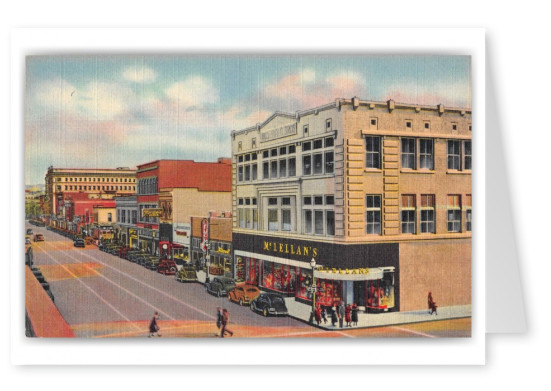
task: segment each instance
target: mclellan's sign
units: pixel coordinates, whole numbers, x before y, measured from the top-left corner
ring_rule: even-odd
[[[293,244],[277,242],[267,241],[263,241],[263,250],[268,252],[288,254],[292,255],[317,257],[318,255],[318,248],[310,246]]]

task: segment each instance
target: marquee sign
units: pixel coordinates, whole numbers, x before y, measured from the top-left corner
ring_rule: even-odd
[[[145,208],[143,209],[142,210],[142,217],[161,217],[162,213],[162,209],[158,208]]]

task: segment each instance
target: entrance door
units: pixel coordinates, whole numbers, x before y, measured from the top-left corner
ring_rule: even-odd
[[[364,306],[366,305],[365,301],[366,285],[365,281],[354,281],[353,285],[354,297],[354,303],[355,303],[359,306]]]

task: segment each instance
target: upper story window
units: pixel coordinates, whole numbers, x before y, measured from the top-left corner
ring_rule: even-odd
[[[411,138],[401,138],[401,158],[402,168],[412,169],[416,169],[416,156],[415,139]]]
[[[264,150],[262,166],[262,179],[272,179],[292,177],[296,176],[296,156],[294,155],[296,151],[295,145],[290,145],[286,146],[270,149],[269,154]]]
[[[415,226],[416,228],[416,218],[415,220],[416,212],[415,195],[402,195],[401,221],[401,228],[403,233],[416,234]]]
[[[332,137],[330,137],[323,139],[318,139],[313,141],[313,151],[310,153],[302,155],[303,169],[303,175],[315,175],[332,174],[334,171],[334,157],[333,142],[325,140]],[[310,142],[303,144],[303,152],[305,144],[308,144],[306,151],[310,151]]]
[[[466,231],[472,231],[472,197],[469,193],[468,195],[467,193],[465,202],[466,206],[466,210],[465,213],[466,214],[465,218],[466,222]]]
[[[421,195],[420,214],[420,229],[421,233],[435,233],[435,195],[423,194]]]
[[[303,128],[303,134],[304,136],[308,136],[309,134],[309,127],[308,125],[304,125]]]
[[[461,170],[461,162],[460,141],[458,140],[448,140],[447,143],[448,169],[453,170]]]
[[[366,234],[374,234],[381,235],[381,220],[382,222],[381,213],[381,195],[366,195]]]
[[[434,168],[434,140],[430,139],[419,139],[419,153],[420,157],[419,166],[420,169],[424,169],[433,170]]]
[[[448,227],[448,232],[461,232],[461,195],[448,195],[447,215]]]
[[[381,168],[381,137],[377,136],[365,136],[366,150],[366,168],[370,168],[379,169]]]
[[[331,131],[332,129],[332,119],[326,119],[326,131]]]
[[[469,139],[468,141],[464,141],[464,169],[467,170],[471,170],[472,168],[472,143]]]
[[[314,196],[307,196],[303,197],[303,234],[309,234],[331,236],[335,236],[335,213],[333,208],[334,200],[334,195],[326,195],[325,197],[321,195],[316,195]]]

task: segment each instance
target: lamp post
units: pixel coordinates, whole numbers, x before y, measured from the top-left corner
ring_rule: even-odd
[[[312,315],[311,317],[312,321],[315,317],[316,303],[316,282],[315,277],[316,263],[315,258],[311,258],[310,265],[312,269]]]

